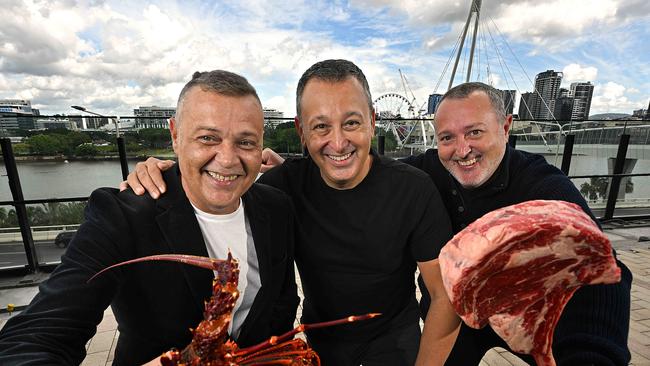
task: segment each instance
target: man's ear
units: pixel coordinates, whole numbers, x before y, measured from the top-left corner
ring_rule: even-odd
[[[510,129],[512,124],[513,118],[512,114],[508,114],[506,117],[506,118],[502,127],[504,130],[504,136],[506,140],[506,142],[508,141]]]
[[[172,140],[172,146],[175,153],[177,153],[178,130],[178,125],[176,120],[175,117],[171,117],[169,121],[169,128]]]
[[[296,129],[296,131],[299,136],[301,143],[301,145],[305,146],[305,141],[303,135],[303,130],[301,122],[298,116],[294,117],[294,125]]]

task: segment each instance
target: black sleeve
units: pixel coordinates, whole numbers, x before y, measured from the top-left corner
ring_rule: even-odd
[[[88,279],[99,270],[120,260],[122,256],[113,244],[116,237],[123,241],[129,229],[116,202],[114,194],[107,190],[97,190],[91,195],[85,212],[86,220],[81,226],[61,259],[61,263],[46,281],[40,285],[39,292],[25,310],[8,321],[0,333],[0,365],[10,365],[81,364],[86,354],[85,344],[95,334],[97,325],[102,319],[104,310],[108,307],[116,291],[121,274],[120,270],[111,271],[87,284]]]
[[[260,176],[257,180],[258,183],[265,184],[276,188],[286,192],[286,186],[285,171],[284,164],[287,164],[286,160],[285,163],[282,164],[273,168]]]
[[[415,155],[411,155],[406,157],[400,158],[398,160],[406,164],[410,165],[419,169],[423,169],[423,163],[425,158],[425,154],[423,153],[424,154]]]
[[[416,213],[420,214],[416,218],[417,224],[413,233],[411,234],[409,242],[412,250],[412,254],[416,261],[421,262],[432,260],[437,258],[443,246],[451,239],[452,235],[451,222],[447,212],[437,188],[428,178],[420,191],[420,198],[414,207]]]
[[[629,269],[621,262],[617,260],[617,264],[621,269],[621,280],[618,284],[582,286],[573,296],[567,304],[556,327],[554,335],[553,352],[558,366],[583,365],[627,365],[631,358],[627,343],[630,315],[630,295],[632,275]],[[544,199],[555,199],[576,203],[598,223],[581,194],[572,182],[564,175],[553,174],[538,182],[532,191]]]
[[[295,226],[295,217],[293,207],[290,200],[287,197],[287,204],[290,208],[287,214],[287,238],[286,242],[287,250],[286,274],[280,295],[274,306],[271,328],[271,333],[275,335],[279,335],[292,329],[296,317],[297,307],[299,302],[299,298],[297,294],[297,287],[295,278],[294,261],[296,227]]]

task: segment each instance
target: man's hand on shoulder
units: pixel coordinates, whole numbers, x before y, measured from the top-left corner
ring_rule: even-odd
[[[171,160],[160,160],[156,158],[150,157],[144,162],[140,162],[136,164],[135,170],[128,175],[127,180],[120,183],[120,191],[126,190],[130,186],[136,195],[142,195],[147,191],[155,200],[166,191],[166,185],[162,176],[162,172],[167,170],[173,166],[175,162]]]
[[[262,159],[261,172],[264,173],[276,166],[281,165],[284,161],[284,159],[270,148],[265,148],[262,152]]]

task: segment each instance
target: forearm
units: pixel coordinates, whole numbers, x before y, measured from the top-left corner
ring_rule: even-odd
[[[556,328],[554,336],[553,352],[559,366],[595,363],[599,365],[626,365],[630,359],[630,355],[627,345],[627,340],[629,328],[630,304],[630,291],[631,275],[628,269],[621,264],[622,278],[620,283],[608,285],[585,286],[576,292],[565,308]]]
[[[416,365],[443,365],[447,358],[454,344],[460,328],[460,320],[447,300],[443,298],[434,298],[428,311],[420,343]]]

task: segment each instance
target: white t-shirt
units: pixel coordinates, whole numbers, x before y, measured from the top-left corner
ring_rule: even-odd
[[[238,288],[240,295],[235,305],[233,316],[229,329],[230,335],[236,339],[239,335],[240,329],[261,286],[259,271],[259,265],[250,226],[244,212],[243,203],[240,198],[239,207],[234,213],[223,215],[216,215],[204,212],[192,205],[207,247],[207,252],[211,258],[226,259],[229,251],[231,252],[233,257],[239,261],[239,268],[240,272],[238,284]]]

